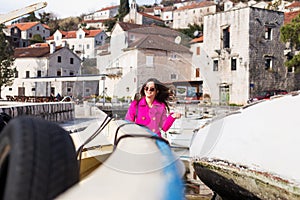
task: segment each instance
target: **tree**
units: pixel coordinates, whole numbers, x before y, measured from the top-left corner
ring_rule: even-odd
[[[199,35],[203,30],[203,25],[201,26],[197,24],[188,24],[188,28],[186,29],[181,29],[177,30],[184,34],[191,38],[194,38],[199,36]],[[197,34],[195,36],[195,33],[199,33]]]
[[[129,12],[130,8],[129,10],[129,1],[127,0],[120,0],[120,5],[118,11],[119,12],[118,17],[119,21],[123,21],[124,16],[126,16]]]
[[[0,99],[1,97],[1,90],[3,86],[5,87],[10,85],[13,83],[15,72],[16,74],[16,70],[13,66],[14,60],[14,55],[13,57],[14,51],[12,47],[6,38],[5,34],[3,32],[4,25],[2,24],[0,24]]]
[[[104,24],[107,28],[107,32],[110,32],[116,23],[117,21],[114,17],[113,19],[109,19],[104,22]]]
[[[300,54],[295,54],[295,52],[300,50],[300,39],[299,35],[300,29],[300,14],[289,23],[281,27],[280,32],[280,40],[288,44],[290,49],[290,57],[285,63],[286,66],[290,68],[293,67],[294,67],[296,72],[300,72]]]

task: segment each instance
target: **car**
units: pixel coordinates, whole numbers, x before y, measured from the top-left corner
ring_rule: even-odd
[[[255,96],[251,98],[246,102],[250,103],[254,103],[253,102],[266,99],[267,100],[271,98],[272,96],[279,95],[284,95],[288,93],[286,90],[276,89],[278,90],[268,90],[259,92],[258,95]]]

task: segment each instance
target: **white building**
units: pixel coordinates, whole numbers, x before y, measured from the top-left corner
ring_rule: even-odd
[[[74,87],[66,84],[67,82],[58,81],[54,81],[51,78],[69,77],[74,76],[79,74],[81,61],[80,58],[69,49],[65,47],[59,47],[55,48],[54,45],[50,46],[44,43],[43,45],[32,46],[24,48],[16,48],[14,56],[15,58],[14,65],[17,71],[17,74],[12,85],[6,87],[2,89],[2,96],[50,96],[51,93],[55,94],[59,93],[62,95],[69,95],[74,92],[70,88]],[[45,79],[42,82],[41,79]]]
[[[155,77],[164,82],[170,83],[182,81],[182,82],[191,80],[193,72],[191,60],[192,55],[189,49],[181,44],[184,40],[179,32],[166,28],[155,26],[144,26],[128,23],[120,22],[115,25],[112,31],[110,46],[105,50],[99,50],[97,67],[100,66],[100,74],[107,74],[107,78],[105,84],[105,90],[108,96],[116,98],[123,97],[127,99],[132,97],[140,88],[143,83],[150,77]]]
[[[80,29],[76,31],[63,31],[57,30],[51,37],[47,38],[47,43],[50,43],[49,44],[54,42],[56,46],[66,46],[68,47],[76,53],[81,59],[88,58],[96,58],[96,48],[104,44],[107,37],[106,33],[100,29],[94,30],[90,30]]]
[[[7,36],[11,37],[11,41],[14,47],[26,47],[30,45],[32,40],[36,37],[40,37],[44,42],[50,35],[50,28],[46,25],[39,22],[27,22],[23,23],[18,23],[7,26],[4,32]]]
[[[199,3],[195,3],[185,6],[183,6],[173,11],[173,24],[172,28],[177,29],[183,29],[188,28],[188,24],[194,25],[192,24],[202,25],[203,23],[203,17],[206,15],[216,13],[216,4],[212,2],[208,1],[204,1]]]
[[[142,12],[138,12],[138,9],[137,4],[135,0],[132,0],[131,4],[130,5],[130,10],[128,14],[123,18],[123,22],[133,23],[143,25],[153,25],[151,24],[160,25],[164,25],[164,22],[160,17],[149,14],[147,14]]]
[[[105,25],[105,22],[110,19],[111,19],[117,15],[118,13],[119,5],[115,5],[117,6],[112,6],[103,8],[99,10],[84,16],[84,21],[82,22],[86,24],[86,28],[92,27],[97,28],[104,30],[108,29],[107,28]]]

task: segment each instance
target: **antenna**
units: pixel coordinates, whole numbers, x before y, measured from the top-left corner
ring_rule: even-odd
[[[177,36],[174,41],[176,44],[180,44],[181,40],[181,37],[179,36]]]

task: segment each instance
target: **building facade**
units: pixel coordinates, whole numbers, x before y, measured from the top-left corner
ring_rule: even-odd
[[[271,89],[287,89],[289,81],[288,71],[284,65],[284,45],[280,40],[280,28],[283,24],[284,18],[284,13],[276,11],[269,10],[251,7],[245,7],[237,9],[205,16],[204,19],[204,39],[202,51],[202,59],[200,64],[201,70],[205,75],[206,86],[205,90],[211,94],[212,100],[224,104],[245,104],[248,98],[260,91]]]
[[[100,29],[94,30],[78,29],[80,30],[74,31],[63,31],[57,30],[51,37],[47,38],[47,43],[50,43],[49,44],[54,42],[56,46],[66,46],[75,52],[81,59],[92,58],[96,58],[96,48],[101,45],[105,44],[105,40],[107,37],[106,33]]]
[[[16,67],[17,73],[12,85],[3,88],[2,92],[3,96],[16,96],[39,97],[49,97],[51,93],[54,95],[60,94],[62,96],[69,96],[78,97],[88,96],[99,92],[94,89],[98,88],[98,81],[75,81],[75,79],[80,73],[81,59],[68,48],[66,47],[56,47],[53,45],[43,45],[41,46],[34,46],[23,48],[15,48],[15,59],[14,66]]]
[[[30,45],[31,45],[35,38],[39,38],[44,42],[50,35],[50,28],[46,25],[39,22],[26,22],[24,23],[18,23],[11,25],[7,26],[7,27],[4,32],[11,38],[11,42],[14,47],[26,47]]]

